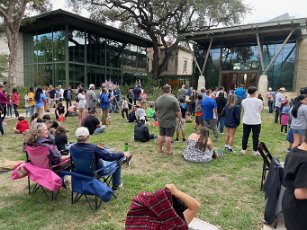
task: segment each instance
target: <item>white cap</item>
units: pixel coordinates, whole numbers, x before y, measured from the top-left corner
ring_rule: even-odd
[[[75,132],[76,137],[77,139],[82,138],[89,136],[89,130],[85,127],[79,127]]]
[[[140,118],[141,121],[145,121],[147,119],[143,116],[141,117]]]
[[[90,84],[89,87],[89,89],[94,89],[95,87],[95,85],[94,84]]]

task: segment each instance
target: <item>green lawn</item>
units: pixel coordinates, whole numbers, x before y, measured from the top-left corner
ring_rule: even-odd
[[[166,156],[157,153],[157,142],[141,143],[134,143],[133,138],[133,125],[125,122],[118,114],[112,114],[112,121],[105,133],[90,138],[91,143],[102,143],[119,150],[123,149],[125,141],[129,143],[129,149],[133,154],[131,166],[122,169],[124,186],[118,193],[118,198],[104,204],[100,210],[93,212],[83,198],[75,205],[70,205],[70,191],[64,189],[60,191],[56,201],[47,200],[44,194],[40,190],[35,194],[28,195],[26,178],[14,181],[10,180],[10,173],[0,173],[0,229],[123,229],[125,219],[132,197],[140,191],[154,191],[162,187],[167,183],[174,183],[180,189],[198,199],[202,205],[198,217],[220,227],[222,229],[261,229],[263,214],[263,193],[259,191],[262,168],[262,158],[252,156],[252,139],[249,140],[248,156],[240,156],[240,147],[242,132],[242,126],[237,131],[235,141],[236,153],[225,153],[223,158],[204,164],[191,163],[183,160],[181,153],[184,148],[185,143],[174,143],[174,156]],[[280,126],[273,123],[273,116],[264,111],[262,116],[263,122],[260,140],[266,143],[273,154],[283,161],[285,157],[287,146],[284,135],[279,132]],[[17,120],[6,120],[6,136],[0,136],[0,160],[22,160],[26,158],[21,150],[23,136],[14,134],[12,130]],[[78,125],[77,118],[68,118],[64,125],[69,131],[70,141],[75,141],[74,132]],[[220,153],[223,148],[223,135],[219,144],[215,143],[215,147]],[[187,124],[186,130],[188,134],[192,132],[192,124]],[[151,125],[150,130],[156,134],[159,130]]]

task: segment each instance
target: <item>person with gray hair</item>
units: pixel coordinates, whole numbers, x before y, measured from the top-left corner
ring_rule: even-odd
[[[94,144],[87,143],[89,139],[90,135],[88,129],[84,127],[78,127],[75,133],[77,139],[77,143],[71,146],[70,151],[72,157],[80,154],[90,154],[94,153],[95,159],[96,169],[99,169],[108,165],[125,157],[127,159],[131,158],[131,154],[128,152],[115,152],[103,146],[99,146]],[[114,164],[107,169],[112,171],[116,166],[117,168],[112,177],[112,190],[116,190],[122,187],[121,176],[121,166]],[[105,172],[101,172],[104,174]]]
[[[88,110],[88,112],[89,112],[94,109],[96,108],[97,102],[98,102],[96,93],[94,92],[95,88],[95,85],[94,84],[90,84],[89,86],[89,90],[86,91],[86,106]]]

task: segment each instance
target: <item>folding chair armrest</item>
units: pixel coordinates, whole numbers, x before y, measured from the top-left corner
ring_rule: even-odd
[[[101,172],[107,169],[116,164],[117,164],[117,161],[115,161],[111,163],[106,166],[103,167],[95,171],[94,174],[97,175]]]

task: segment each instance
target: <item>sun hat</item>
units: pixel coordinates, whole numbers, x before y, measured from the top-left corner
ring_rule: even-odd
[[[278,90],[281,91],[286,91],[285,87],[282,87]]]
[[[79,138],[83,138],[89,136],[89,130],[85,127],[80,127],[75,131],[75,135],[77,139]]]

